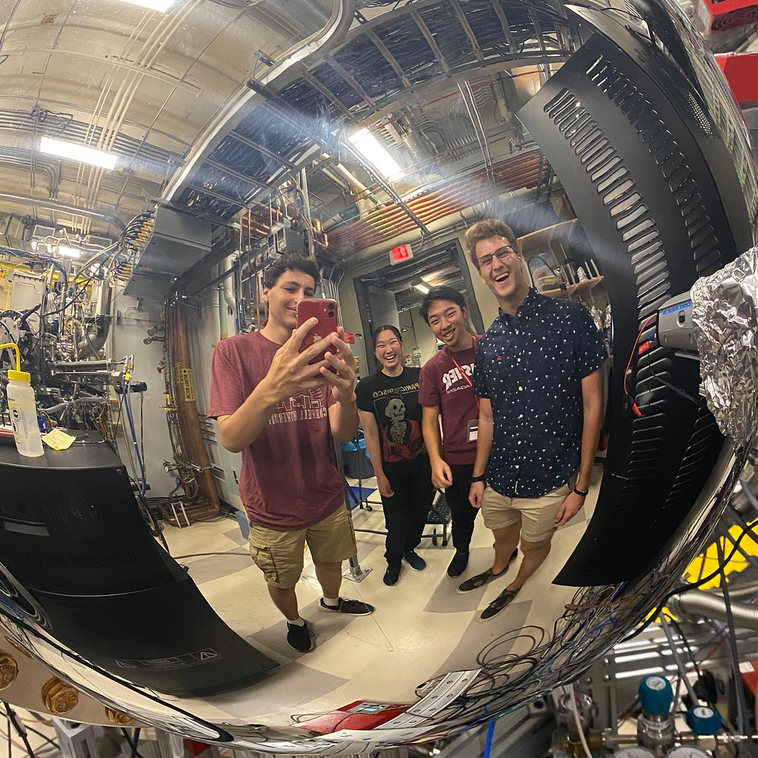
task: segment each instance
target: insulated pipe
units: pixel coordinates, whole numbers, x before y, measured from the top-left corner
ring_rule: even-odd
[[[352,187],[362,194],[368,194],[368,188],[361,182],[344,166],[341,163],[333,164],[334,171],[338,174]]]
[[[77,344],[77,355],[82,358],[89,354],[96,358],[98,357],[101,349],[107,340],[110,327],[110,316],[103,316],[101,324],[88,325],[86,324],[82,325],[87,330],[82,343]],[[102,326],[102,333],[100,336],[91,333],[93,325],[96,333]]]
[[[234,281],[231,275],[224,280],[223,287],[223,295],[226,305],[234,311],[236,308],[236,302],[234,294]]]
[[[200,492],[217,510],[220,506],[218,492],[210,468],[209,456],[202,437],[195,396],[189,340],[186,319],[186,307],[182,293],[177,293],[168,307],[168,328],[169,358],[172,368],[173,396],[177,409],[177,415],[183,451],[189,462],[196,467],[195,476]]]
[[[713,596],[700,592],[692,593],[672,597],[667,603],[675,614],[705,616],[723,621],[727,620],[726,604],[723,598]],[[758,607],[742,603],[737,604],[731,603],[731,609],[735,624],[740,627],[754,630],[758,630]]]
[[[331,181],[341,190],[346,192],[350,192],[350,186],[341,179],[336,176],[328,169],[323,167],[319,169],[322,174]]]
[[[231,307],[234,312],[233,305],[229,305],[229,297],[227,293],[227,286],[231,286],[231,272],[224,280],[219,282],[217,286],[217,305],[219,313],[219,335],[221,340],[228,338],[228,313],[227,308]],[[223,272],[227,270],[227,265],[231,266],[232,255],[218,263],[215,269],[216,272]],[[217,281],[220,275],[220,273],[215,280]]]
[[[224,286],[219,284],[218,291],[219,326],[219,338],[222,340],[228,338],[227,306],[224,295]]]

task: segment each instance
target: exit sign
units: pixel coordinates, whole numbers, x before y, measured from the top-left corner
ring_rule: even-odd
[[[391,266],[413,258],[412,250],[410,245],[402,245],[395,248],[390,251],[390,258]]]

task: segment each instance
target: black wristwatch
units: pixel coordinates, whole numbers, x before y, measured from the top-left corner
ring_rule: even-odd
[[[585,491],[578,490],[576,486],[573,487],[573,492],[578,495],[582,497],[587,497],[589,493],[589,490]]]
[[[473,476],[471,479],[471,483],[484,482],[485,480],[485,475],[483,474],[478,476]]]

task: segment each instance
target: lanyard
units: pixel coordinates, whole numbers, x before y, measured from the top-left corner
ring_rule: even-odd
[[[473,384],[471,379],[468,375],[462,368],[454,356],[453,352],[446,348],[448,354],[461,376],[468,385],[473,391]],[[476,335],[473,335],[473,348],[476,352],[478,341]],[[477,409],[479,411],[480,403],[480,398],[474,393]]]

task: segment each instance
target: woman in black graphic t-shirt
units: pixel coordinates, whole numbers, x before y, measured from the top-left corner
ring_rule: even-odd
[[[418,385],[420,369],[403,366],[403,344],[399,329],[387,324],[378,328],[374,334],[374,352],[383,369],[361,380],[356,389],[357,403],[364,430],[367,450],[372,462],[382,500],[387,532],[385,556],[389,565],[382,581],[389,587],[397,583],[403,559],[415,570],[423,570],[427,563],[414,551],[420,541],[434,494],[429,458],[424,445],[421,428],[422,409],[418,401]]]

